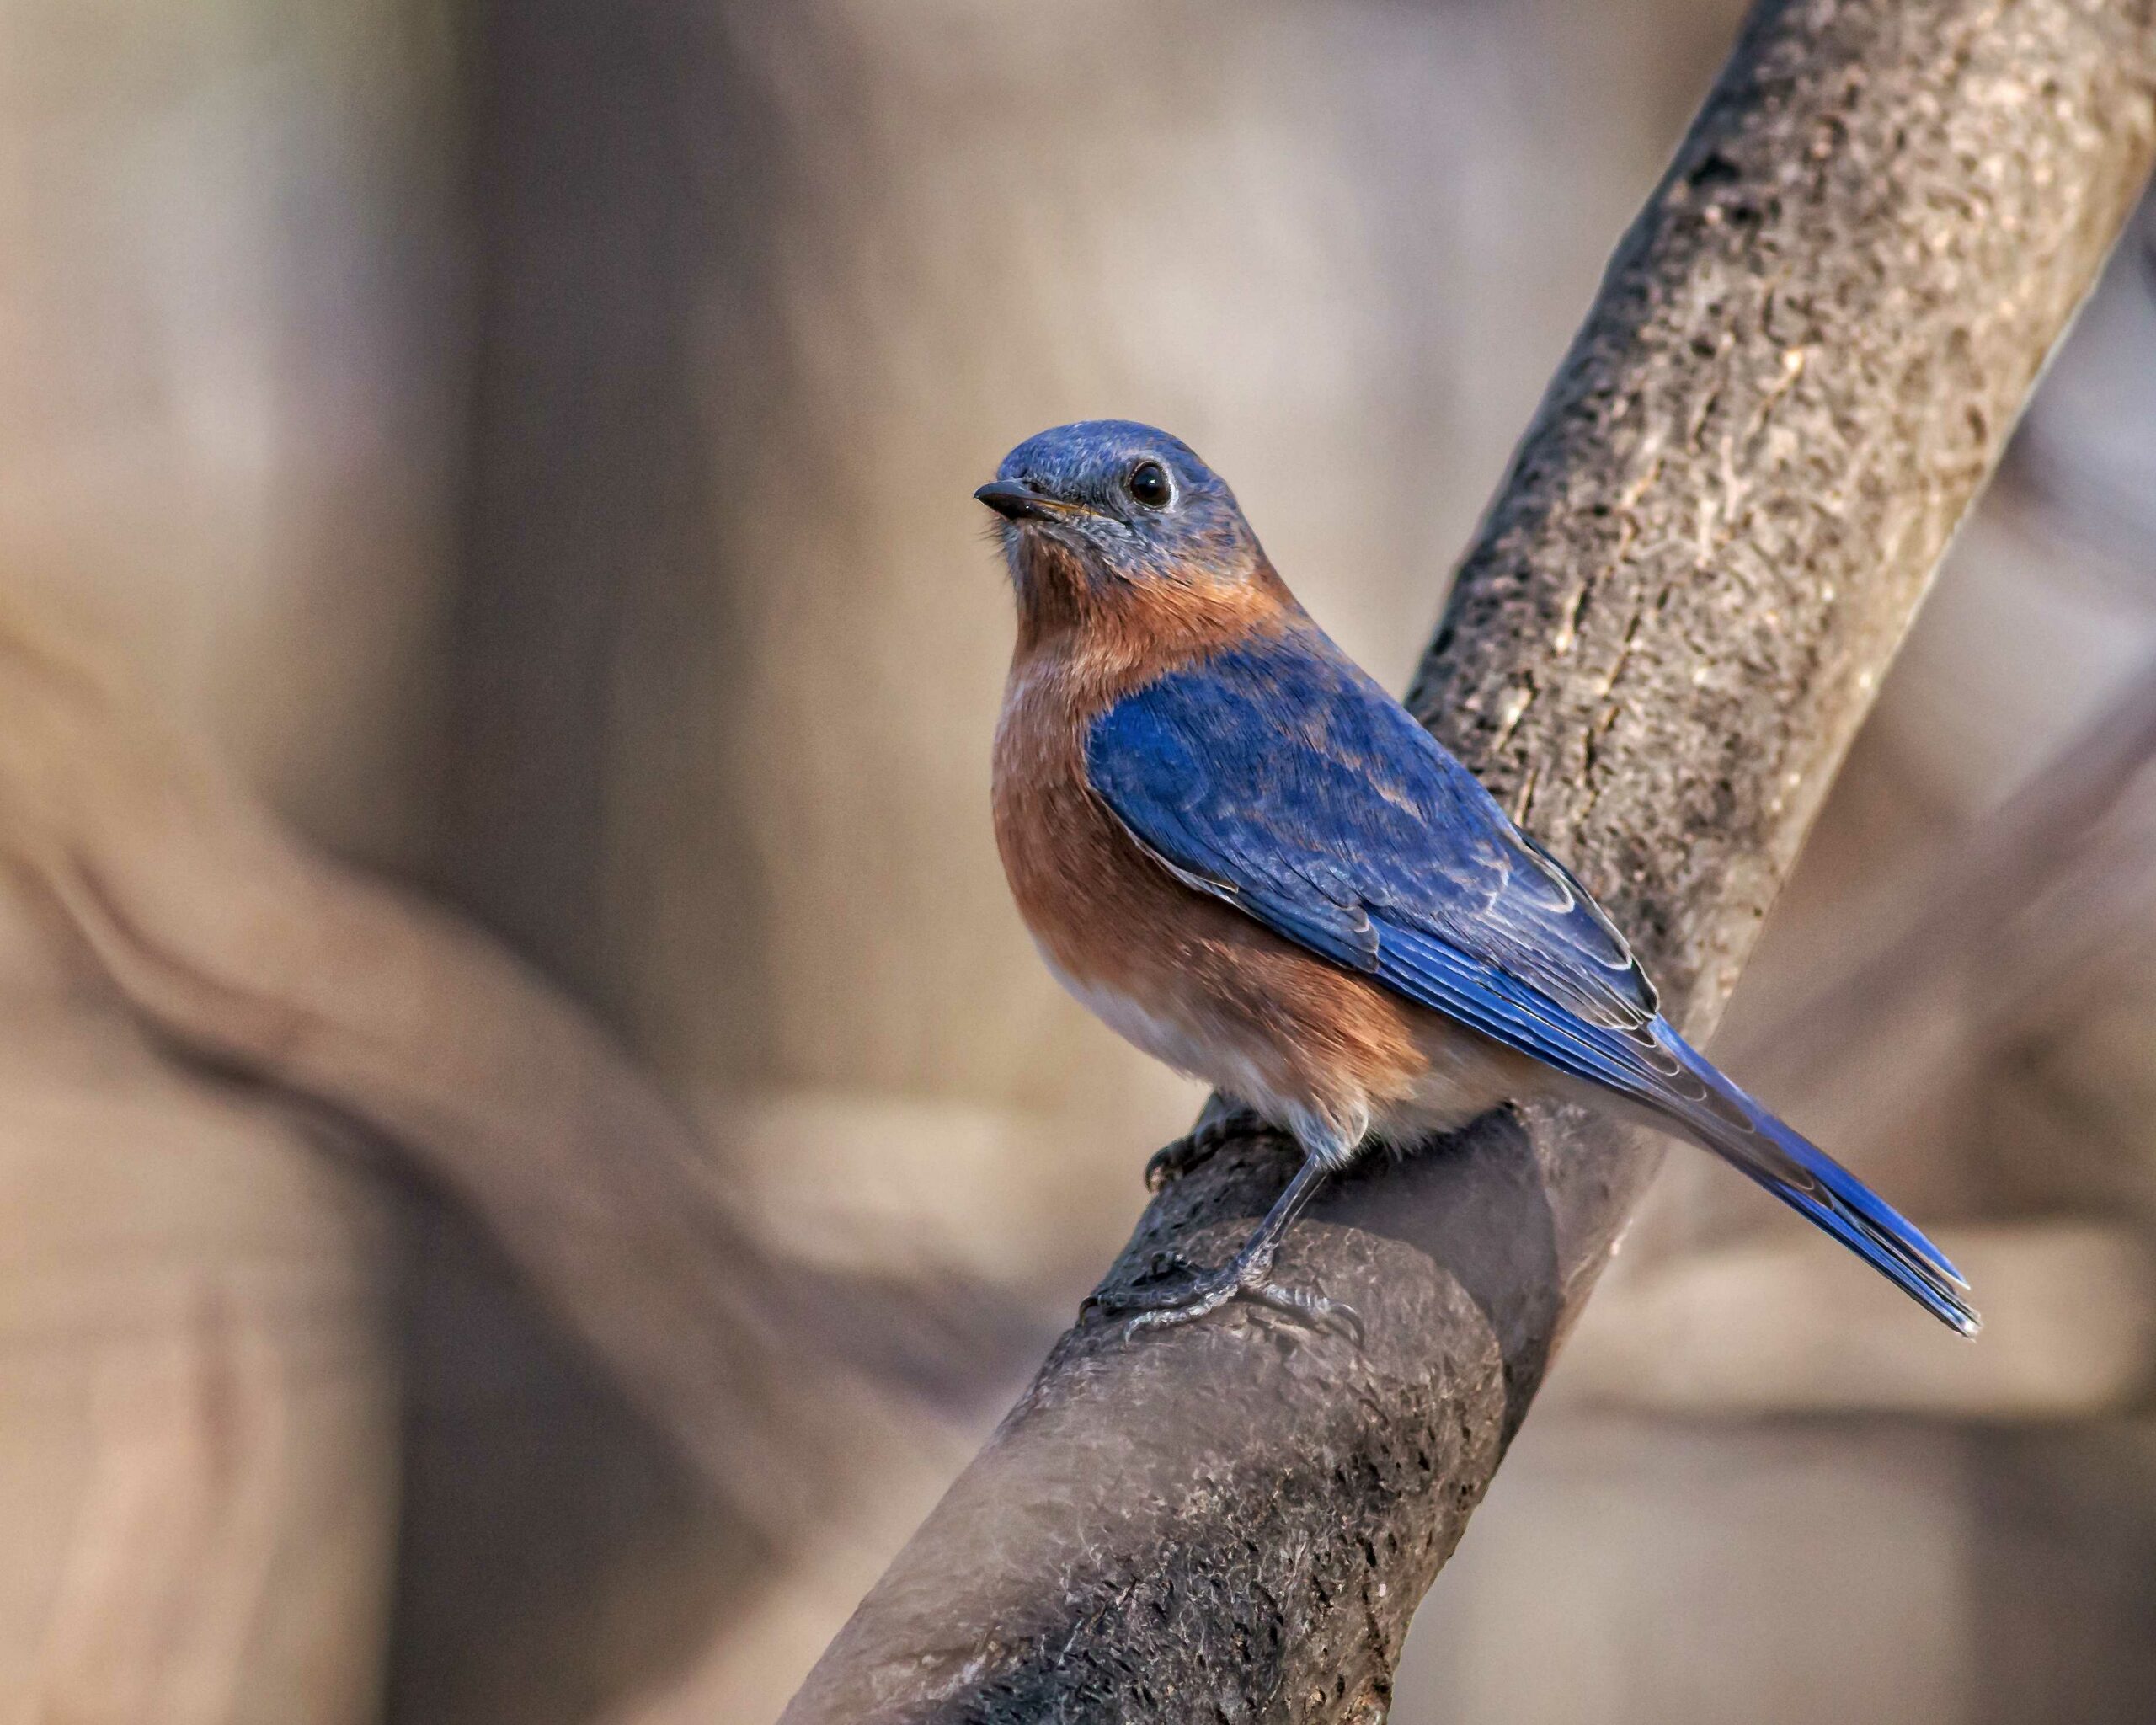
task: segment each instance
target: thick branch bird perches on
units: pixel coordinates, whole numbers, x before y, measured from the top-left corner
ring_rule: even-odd
[[[1572,864],[1633,937],[1685,1033],[1703,1035],[1726,994],[1956,523],[1989,472],[2037,370],[2092,280],[2148,172],[2156,135],[2156,19],[2147,0],[1770,0],[1758,8],[1668,173],[1622,245],[1460,575],[1411,704],[1538,836]],[[1657,1160],[1656,1148],[1572,1114],[1504,1110],[1407,1158],[1350,1174],[1290,1236],[1284,1274],[1353,1304],[1369,1327],[1364,1345],[1245,1311],[1131,1341],[1110,1321],[1082,1321],[841,1634],[787,1714],[792,1725],[888,1721],[1377,1720],[1412,1611],[1454,1545]],[[1289,1174],[1286,1154],[1244,1138],[1168,1185],[1107,1282],[1147,1278],[1171,1247],[1206,1263],[1230,1252]]]

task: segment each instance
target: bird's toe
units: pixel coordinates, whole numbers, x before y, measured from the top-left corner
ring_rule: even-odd
[[[1197,1169],[1237,1139],[1284,1135],[1236,1104],[1219,1104],[1217,1100],[1208,1107],[1191,1132],[1162,1147],[1147,1162],[1145,1175],[1148,1190],[1156,1192]]]
[[[1272,1280],[1270,1262],[1238,1260],[1212,1272],[1195,1272],[1177,1285],[1162,1288],[1107,1290],[1089,1296],[1081,1310],[1081,1318],[1089,1311],[1129,1315],[1123,1326],[1127,1339],[1148,1331],[1171,1328],[1198,1319],[1240,1300],[1280,1315],[1305,1327],[1337,1327],[1360,1347],[1366,1333],[1360,1316],[1350,1304]]]

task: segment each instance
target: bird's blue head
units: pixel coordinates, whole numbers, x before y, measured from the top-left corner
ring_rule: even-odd
[[[1116,590],[1166,584],[1185,590],[1237,586],[1271,576],[1269,566],[1230,489],[1184,442],[1152,427],[1130,421],[1094,419],[1043,430],[1015,447],[975,497],[1002,517],[1006,553],[1023,605],[1037,608],[1110,596]]]

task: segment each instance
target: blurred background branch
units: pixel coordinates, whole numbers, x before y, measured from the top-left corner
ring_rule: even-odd
[[[957,1359],[956,1336],[931,1341],[926,1290],[858,1288],[763,1252],[726,1204],[720,1169],[686,1121],[583,1014],[483,936],[420,901],[309,853],[189,740],[161,731],[113,676],[65,659],[19,617],[0,642],[14,673],[0,689],[0,792],[9,857],[144,1026],[177,1047],[288,1096],[337,1110],[483,1221],[520,1270],[734,1508],[773,1534],[801,1519],[814,1492],[829,1492],[831,1459],[814,1453],[835,1429],[830,1401],[850,1370],[897,1387]]]

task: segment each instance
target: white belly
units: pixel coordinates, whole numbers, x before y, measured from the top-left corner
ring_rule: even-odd
[[[1406,1095],[1380,1097],[1363,1094],[1321,1098],[1283,1079],[1296,1063],[1268,1046],[1242,1046],[1227,1024],[1209,1021],[1202,1009],[1155,1011],[1115,988],[1073,979],[1043,950],[1043,961],[1068,992],[1124,1039],[1177,1071],[1213,1085],[1271,1123],[1292,1133],[1308,1151],[1344,1163],[1370,1132],[1401,1142],[1461,1126],[1507,1097],[1532,1091],[1543,1068],[1433,1014],[1426,1014],[1429,1033],[1417,1039],[1428,1065]]]
[[[1274,1100],[1278,1085],[1267,1073],[1257,1050],[1239,1050],[1230,1045],[1231,1039],[1199,1014],[1161,1013],[1150,1010],[1120,990],[1080,981],[1065,971],[1043,950],[1043,958],[1057,980],[1070,995],[1123,1039],[1177,1071],[1214,1086],[1273,1120],[1281,1118],[1267,1104]]]

